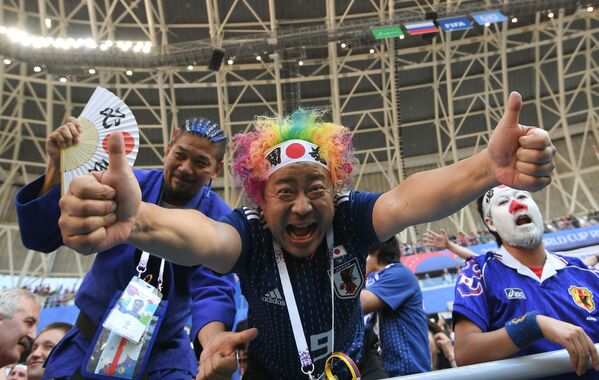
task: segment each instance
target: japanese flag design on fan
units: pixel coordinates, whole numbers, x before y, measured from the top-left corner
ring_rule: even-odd
[[[124,137],[126,153],[129,165],[133,166],[139,150],[139,130],[135,117],[127,105],[118,97],[109,91],[101,87],[97,87],[82,112],[78,119],[81,129],[80,138],[78,143],[61,151],[62,193],[66,193],[73,178],[90,172],[106,170],[108,166],[108,140],[111,133],[121,132]]]

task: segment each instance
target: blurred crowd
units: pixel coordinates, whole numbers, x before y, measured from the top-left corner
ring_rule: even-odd
[[[553,232],[557,231],[591,226],[595,225],[599,225],[599,211],[593,211],[582,217],[577,217],[571,214],[558,219],[553,220],[550,222],[545,224],[545,232]]]
[[[572,214],[561,217],[545,223],[545,233],[591,226],[595,225],[599,225],[599,211],[593,211],[584,216],[578,217]],[[495,241],[494,236],[487,230],[479,231],[467,233],[463,232],[459,232],[456,234],[448,234],[449,240],[464,247],[489,243]],[[407,256],[417,254],[430,252],[431,248],[427,248],[423,241],[419,239],[416,243],[401,243],[400,247],[402,256]]]
[[[38,296],[41,300],[44,308],[53,307],[74,305],[74,299],[77,289],[75,285],[70,290],[61,285],[57,287],[53,287],[49,284],[43,284],[43,283],[34,287],[24,286],[21,288]]]

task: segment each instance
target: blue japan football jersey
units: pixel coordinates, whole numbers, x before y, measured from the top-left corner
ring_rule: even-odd
[[[334,351],[344,351],[358,364],[361,357],[364,334],[359,296],[361,290],[365,284],[365,262],[369,247],[378,241],[372,223],[372,212],[374,204],[380,194],[352,192],[337,196],[333,223],[334,227],[334,252],[335,316],[334,347],[332,342],[331,317],[333,311],[331,307],[330,262],[325,240],[311,259],[295,258],[285,253],[285,258],[305,336],[315,368],[314,374],[319,375],[323,372],[326,358]],[[300,369],[300,364],[273,250],[271,234],[264,222],[260,208],[241,208],[220,220],[237,228],[242,240],[242,253],[234,269],[238,273],[242,291],[249,304],[248,317],[249,326],[258,328],[260,335],[250,344],[249,354],[261,364],[275,379],[307,379]]]
[[[493,331],[504,327],[505,323],[530,311],[536,311],[540,314],[582,327],[595,344],[599,342],[599,310],[597,306],[599,295],[599,272],[589,268],[576,258],[547,253],[547,259],[540,279],[531,270],[519,262],[502,247],[495,253],[491,252],[468,259],[464,265],[456,283],[455,298],[453,309],[454,321],[464,317],[474,323],[484,332]],[[515,356],[520,356],[562,349],[561,345],[541,339],[519,351]],[[599,372],[589,370],[581,379],[599,379]],[[567,374],[562,378],[572,378],[573,374]]]
[[[378,311],[379,329],[382,356],[385,368],[391,376],[398,376],[431,371],[431,358],[426,317],[423,307],[422,294],[416,276],[407,268],[400,263],[391,263],[380,271],[369,275],[366,289],[372,292],[385,303],[386,307]]]

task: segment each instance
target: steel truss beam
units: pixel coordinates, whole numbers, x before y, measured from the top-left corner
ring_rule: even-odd
[[[173,129],[186,118],[199,114],[219,121],[230,135],[251,128],[254,115],[281,113],[286,109],[281,86],[292,83],[301,89],[301,105],[327,107],[331,110],[327,117],[349,127],[354,137],[358,162],[354,186],[360,190],[383,191],[395,186],[407,175],[426,168],[449,164],[482,149],[501,115],[505,98],[510,90],[521,90],[524,96],[523,122],[549,129],[559,149],[557,173],[551,186],[541,194],[540,202],[548,219],[572,212],[580,215],[596,207],[598,161],[592,147],[599,146],[598,118],[599,78],[597,61],[599,57],[599,16],[595,13],[560,14],[552,21],[539,12],[534,23],[526,26],[507,24],[490,26],[481,35],[471,32],[438,35],[429,45],[405,48],[402,41],[385,41],[374,46],[374,55],[355,45],[345,50],[333,43],[322,47],[323,55],[308,45],[305,63],[292,76],[281,75],[282,64],[294,64],[281,52],[259,62],[224,65],[216,72],[195,64],[192,69],[168,67],[126,75],[120,70],[98,70],[95,75],[71,76],[65,85],[54,75],[33,72],[31,66],[18,63],[0,64],[0,199],[4,205],[0,229],[0,243],[8,243],[10,254],[0,255],[0,273],[50,275],[58,273],[79,276],[86,271],[92,259],[61,249],[51,261],[36,253],[29,253],[17,243],[14,208],[8,206],[17,188],[43,172],[45,165],[44,138],[70,114],[77,115],[98,83],[118,93],[135,113],[141,127],[140,167],[161,167],[164,149]],[[228,34],[240,29],[240,23],[228,21],[241,11],[251,14],[254,19],[243,26],[278,38],[281,22],[276,19],[276,1],[268,1],[268,10],[258,1],[232,1],[224,15],[216,0],[205,0],[210,25],[196,26],[208,29],[212,46],[220,46]],[[169,45],[169,35],[175,33],[167,21],[162,2],[137,1],[138,16],[125,21],[143,24],[138,28],[165,50]],[[113,1],[81,3],[96,12],[96,21],[88,24],[92,32],[111,39],[124,22],[114,15]],[[343,8],[329,0],[323,10],[328,16],[315,21],[332,30],[348,26],[357,16],[358,2],[349,1]],[[360,8],[360,18],[366,13],[384,23],[389,22],[403,2],[382,0],[370,2],[370,9]],[[474,211],[470,209],[434,225],[455,231],[482,228]],[[231,206],[241,205],[244,199],[228,172],[214,184]],[[47,16],[58,22],[75,16],[46,0],[38,0],[45,3]],[[413,241],[425,226],[420,226],[400,238]],[[61,25],[47,33],[60,35]],[[432,2],[419,11],[436,6]],[[4,230],[12,232],[9,240]],[[0,6],[0,22],[4,8]]]

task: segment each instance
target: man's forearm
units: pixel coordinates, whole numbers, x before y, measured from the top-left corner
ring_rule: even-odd
[[[491,361],[503,359],[513,356],[519,349],[510,338],[505,328],[489,332],[471,332],[465,333],[462,331],[458,332],[458,328],[456,325],[456,339],[454,347],[454,351],[456,363],[461,366]]]
[[[382,241],[387,239],[406,227],[439,219],[458,211],[474,200],[486,190],[497,184],[488,151],[486,149],[476,155],[446,167],[414,174],[390,191],[382,195],[377,202],[373,214],[373,220],[378,237]]]
[[[419,218],[409,224],[413,225],[422,221],[429,221],[450,215],[458,211],[470,203],[486,190],[498,184],[491,167],[488,151],[486,149],[476,155],[453,164],[428,172],[417,173],[412,177],[414,182],[411,189],[412,206],[421,206],[425,213],[420,213]]]
[[[225,273],[231,270],[239,255],[241,247],[239,236],[235,239],[236,232],[232,227],[212,220],[198,211],[190,209],[167,209],[142,201],[133,228],[127,242],[143,250],[147,251],[179,265],[190,266],[201,264],[220,273]]]
[[[476,253],[467,248],[464,247],[449,240],[448,242],[448,246],[447,248],[452,252],[461,258],[465,260],[471,257],[476,256]]]

